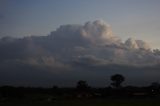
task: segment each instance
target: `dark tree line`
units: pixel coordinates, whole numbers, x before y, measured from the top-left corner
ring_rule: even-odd
[[[53,86],[52,88],[40,88],[26,87],[22,87],[4,86],[0,87],[0,101],[2,100],[14,98],[15,99],[22,99],[41,100],[48,100],[64,99],[83,98],[112,98],[116,97],[121,98],[125,98],[144,97],[142,98],[151,97],[159,97],[160,99],[160,84],[156,82],[153,83],[149,86],[144,87],[126,86],[122,86],[122,84],[125,80],[125,78],[123,75],[119,74],[115,74],[110,77],[111,82],[112,81],[109,87],[99,88],[94,88],[89,86],[87,82],[88,81],[80,80],[78,81],[76,87],[70,88],[61,88],[57,86]]]

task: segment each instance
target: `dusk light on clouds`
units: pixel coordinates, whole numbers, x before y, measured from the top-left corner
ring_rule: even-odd
[[[87,80],[92,86],[103,86],[105,82],[106,77],[116,73],[121,73],[127,76],[128,81],[127,83],[138,85],[144,85],[156,81],[160,81],[160,41],[159,43],[160,35],[160,16],[159,12],[160,8],[160,0],[65,0],[12,0],[1,0],[0,3],[0,84],[21,85],[48,86],[52,83],[58,84],[62,86],[72,86],[77,80],[82,79]],[[95,79],[97,83],[92,83]]]

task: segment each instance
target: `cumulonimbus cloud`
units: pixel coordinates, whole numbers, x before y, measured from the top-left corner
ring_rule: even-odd
[[[115,35],[112,31],[111,27],[102,20],[97,20],[92,22],[87,22],[83,25],[62,25],[54,31],[53,31],[47,36],[32,36],[21,38],[17,38],[5,37],[0,40],[0,70],[9,70],[8,66],[12,66],[12,70],[20,70],[19,66],[29,70],[40,70],[59,71],[63,72],[67,70],[75,70],[73,71],[79,70],[83,67],[83,70],[88,70],[88,67],[94,67],[94,70],[98,70],[103,68],[108,69],[114,68],[113,65],[124,66],[128,68],[124,68],[129,70],[128,66],[129,67],[139,67],[147,69],[143,67],[157,67],[160,63],[160,51],[157,49],[153,51],[149,44],[142,40],[137,40],[129,37],[126,41],[122,42],[121,38]],[[121,70],[119,67],[115,70]]]
[[[115,64],[119,64],[140,65],[150,65],[159,64],[159,56],[153,55],[156,54],[152,50],[148,43],[142,40],[136,40],[132,38],[129,38],[124,42],[123,43],[119,37],[114,35],[112,31],[110,26],[103,21],[101,20],[97,20],[93,22],[87,22],[83,25],[66,25],[60,26],[57,30],[52,32],[49,36],[54,39],[53,40],[53,46],[55,45],[56,50],[59,50],[59,55],[63,55],[63,59],[67,57],[68,61],[73,60],[75,59],[76,61],[82,57],[85,61],[84,57],[90,58],[86,56],[94,57],[99,60],[103,60],[104,61],[99,62],[103,64],[106,63]],[[64,51],[67,55],[67,56],[64,55],[63,54]]]
[[[37,57],[41,58],[46,56],[50,56],[53,57],[60,62],[64,63],[77,61],[82,62],[82,60],[86,60],[84,58],[90,59],[99,60],[95,63],[99,64],[98,61],[104,65],[109,63],[112,64],[143,65],[150,65],[159,64],[160,58],[158,54],[157,50],[152,50],[148,43],[142,40],[136,40],[132,38],[127,39],[124,43],[123,43],[119,37],[114,35],[112,31],[110,26],[103,21],[101,20],[97,20],[92,22],[87,22],[83,25],[62,25],[54,31],[49,34],[48,36],[34,37],[35,36],[30,37],[26,37],[22,39],[18,39],[6,37],[1,39],[0,44],[0,51],[4,52],[4,55],[0,58],[4,58],[2,60],[8,59],[8,57],[13,58],[17,58],[21,57],[21,59],[28,58],[33,58]],[[11,54],[5,52],[12,52],[14,51],[9,51],[13,49],[14,47],[15,51],[15,53]],[[92,63],[87,63],[90,64]]]

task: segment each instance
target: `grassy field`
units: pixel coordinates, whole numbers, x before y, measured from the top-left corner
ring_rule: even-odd
[[[160,106],[160,101],[156,99],[157,100],[151,99],[153,100],[147,99],[137,99],[133,100],[132,98],[132,100],[126,99],[117,100],[99,99],[94,99],[90,100],[58,100],[50,102],[44,101],[32,101],[20,100],[22,101],[14,100],[0,102],[0,106],[13,106],[11,105],[18,106]]]

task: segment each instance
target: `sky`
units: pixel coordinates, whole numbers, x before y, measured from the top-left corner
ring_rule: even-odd
[[[160,35],[160,16],[159,12],[160,8],[160,0],[0,0],[0,85],[35,86],[51,86],[55,85],[66,86],[74,86],[78,80],[86,80],[92,86],[105,86],[110,84],[109,79],[112,74],[122,74],[126,78],[125,85],[138,85],[142,86],[151,84],[153,82],[160,82],[160,41],[159,43]]]
[[[160,42],[159,44],[160,35],[159,37],[160,31],[160,16],[159,12],[160,8],[160,0],[24,0],[0,0],[0,37],[9,36],[17,37],[21,37],[33,35],[39,36],[48,35],[52,31],[56,30],[60,25],[71,24],[82,24],[88,21],[92,21],[101,19],[106,21],[112,28],[113,31],[116,36],[121,36],[122,40],[126,40],[127,38],[132,37],[136,39],[142,39],[146,41],[154,48],[160,48]]]

